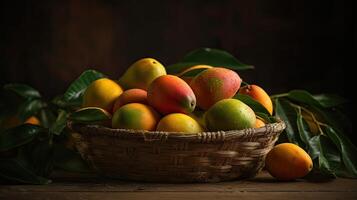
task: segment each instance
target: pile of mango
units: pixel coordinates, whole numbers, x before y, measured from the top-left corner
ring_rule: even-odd
[[[111,128],[157,131],[189,133],[197,133],[205,131],[239,130],[247,128],[257,128],[265,126],[264,120],[258,117],[249,106],[234,97],[237,93],[247,95],[259,103],[271,114],[273,113],[273,104],[268,94],[260,87],[256,85],[245,85],[241,87],[242,80],[236,72],[226,68],[199,65],[191,67],[176,75],[167,75],[164,66],[157,60],[150,58],[144,58],[132,64],[118,81],[105,78],[98,79],[90,84],[84,93],[82,110],[95,107],[105,113],[111,121]],[[312,161],[308,154],[298,146],[290,143],[285,143],[276,146],[267,156],[266,167],[271,174],[281,180],[289,180],[305,176],[312,168]],[[198,69],[204,70],[193,77],[184,77],[185,73]]]
[[[260,103],[272,114],[273,106],[269,96],[262,88],[256,85],[246,85],[241,88],[242,80],[236,72],[226,68],[206,66],[194,66],[189,69],[196,69],[200,68],[204,70],[193,77],[186,77],[179,75],[167,75],[164,66],[157,60],[150,58],[145,58],[139,60],[132,64],[118,81],[113,80],[106,78],[99,79],[91,83],[86,90],[83,97],[83,108],[96,107],[101,109],[111,116],[111,124],[112,128],[130,129],[139,130],[193,133],[205,131],[234,130],[257,127],[261,127],[265,125],[264,121],[256,116],[253,110],[247,105],[241,101],[233,98],[238,92],[249,96]]]

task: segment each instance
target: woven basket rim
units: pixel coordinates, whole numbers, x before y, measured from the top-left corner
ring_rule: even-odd
[[[269,135],[274,135],[281,132],[285,129],[286,125],[283,120],[277,119],[277,122],[267,124],[263,127],[257,128],[250,128],[239,130],[217,131],[208,131],[196,133],[173,132],[155,131],[138,130],[130,129],[116,129],[107,127],[100,125],[95,125],[76,123],[70,121],[67,123],[67,127],[76,132],[80,134],[103,135],[114,137],[120,137],[124,139],[135,139],[142,138],[146,141],[162,140],[189,141],[193,141],[200,142],[208,140],[211,141],[223,141],[232,140],[244,137],[265,137]]]

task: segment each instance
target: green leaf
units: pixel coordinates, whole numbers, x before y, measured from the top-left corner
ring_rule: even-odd
[[[340,167],[341,163],[341,154],[331,140],[331,139],[323,135],[320,135],[320,140],[321,150],[323,153],[324,157],[325,157],[329,164],[329,169],[335,173],[333,174],[335,174],[338,167]]]
[[[47,132],[43,132],[43,133],[30,143],[24,146],[22,146],[19,150],[18,156],[17,159],[23,161],[24,164],[36,174],[42,176],[47,176],[52,172],[53,166],[53,147],[51,137],[49,133]]]
[[[41,96],[39,92],[33,88],[27,85],[23,84],[20,84],[15,83],[11,84],[8,84],[4,86],[4,89],[7,90],[11,91],[24,98],[31,99],[36,98],[40,98]]]
[[[328,160],[325,158],[324,153],[322,150],[322,146],[323,147],[320,142],[320,135],[318,135],[313,137],[312,137],[309,142],[312,148],[308,153],[313,160],[313,163],[314,171],[318,171],[324,176],[331,177],[335,177],[335,176],[334,172],[331,171]]]
[[[4,131],[4,132],[0,134],[0,151],[6,151],[13,148],[17,147],[30,142],[44,129],[40,127],[35,125],[28,124],[24,124],[14,128],[8,129]]]
[[[288,94],[288,98],[292,100],[297,101],[297,102],[309,105],[317,106],[321,107],[322,106],[318,100],[314,99],[313,95],[308,92],[304,90],[291,90]]]
[[[24,121],[30,117],[33,116],[41,110],[44,106],[43,102],[41,100],[37,99],[28,99],[28,100],[21,104],[19,108],[19,113],[18,115],[21,121]]]
[[[313,160],[317,160],[314,167],[321,171],[324,175],[332,177],[336,177],[336,170],[340,163],[340,155],[338,151],[334,145],[330,141],[327,137],[321,135],[313,136],[310,130],[308,125],[301,114],[301,112],[297,112],[297,124],[301,140],[303,141],[304,145],[303,147],[308,153]]]
[[[96,80],[104,77],[105,76],[101,73],[94,70],[87,70],[84,72],[72,83],[64,94],[64,99],[68,101],[73,101],[71,100],[77,99],[83,94],[85,90],[92,82]]]
[[[303,148],[305,149],[313,160],[316,159],[318,160],[315,163],[315,167],[325,175],[331,177],[335,177],[335,171],[336,165],[338,166],[340,162],[338,152],[333,150],[335,148],[328,143],[328,139],[324,137],[319,135],[317,136],[313,136],[307,123],[304,119],[300,111],[297,111],[297,122],[298,132],[300,137],[304,144]]]
[[[351,123],[343,114],[338,111],[338,109],[329,109],[327,108],[323,109],[316,106],[312,106],[311,109],[312,110],[316,113],[322,118],[322,122],[326,123],[334,129],[340,131],[338,132],[342,132],[346,129],[344,128],[351,125],[350,123]]]
[[[82,96],[87,87],[94,81],[101,78],[105,77],[103,74],[94,70],[87,70],[81,74],[69,87],[63,96],[58,97],[53,100],[53,103],[61,107],[76,106],[80,106],[82,101]]]
[[[320,135],[315,136],[311,137],[308,141],[309,147],[309,149],[307,149],[307,153],[309,154],[312,159],[313,160],[319,157],[321,149],[320,144]],[[315,168],[317,167],[315,166],[314,166]]]
[[[59,108],[59,112],[56,120],[52,126],[51,125],[50,131],[56,135],[60,135],[65,127],[66,127],[67,123],[68,115],[69,115],[67,111],[60,109]]]
[[[347,100],[337,95],[327,94],[313,95],[308,92],[304,90],[291,90],[288,94],[288,98],[289,98],[300,103],[306,104],[311,106],[315,106],[325,108],[329,108],[337,106],[343,104],[347,102]]]
[[[45,108],[40,110],[39,114],[39,118],[41,123],[41,127],[42,126],[45,128],[50,128],[56,119],[55,115],[53,113],[50,108],[45,107]]]
[[[91,122],[104,121],[109,120],[111,119],[111,115],[103,109],[94,107],[87,107],[89,108],[84,108],[77,111],[71,114],[69,118],[71,121],[84,123]]]
[[[0,159],[0,178],[2,178],[9,181],[13,181],[18,183],[37,184],[47,184],[51,182],[51,181],[43,177],[37,175],[32,171],[25,166],[22,162],[16,159],[12,158],[13,159]]]
[[[324,130],[326,134],[338,148],[341,153],[344,165],[350,174],[355,178],[357,178],[357,149],[349,139],[341,132],[339,132],[335,130],[331,127],[324,127]]]
[[[185,56],[184,57],[180,62],[166,67],[167,72],[170,74],[175,74],[180,72],[187,68],[192,66],[201,64],[214,66],[219,67],[224,67],[235,70],[240,70],[253,69],[254,67],[253,66],[244,64],[238,60],[232,55],[225,51],[224,51],[217,49],[205,48],[202,48],[192,51]]]
[[[60,144],[56,144],[58,145],[55,145],[54,158],[54,163],[55,167],[56,167],[63,170],[74,172],[85,173],[90,172],[92,171],[87,164],[82,158],[79,153],[75,152],[76,151],[71,150]]]
[[[310,130],[308,125],[305,120],[304,120],[302,115],[300,111],[298,111],[297,114],[297,120],[296,125],[297,123],[298,132],[302,141],[305,143],[305,149],[308,149],[309,153],[312,150],[314,149],[310,146],[309,141],[313,136],[313,135]]]
[[[266,122],[270,123],[274,123],[277,122],[276,118],[272,116],[265,114],[267,113],[255,112],[256,115],[261,118]]]
[[[338,168],[341,164],[341,160],[340,153],[336,148],[329,138],[323,135],[319,135],[311,138],[309,142],[314,146],[316,147],[316,151],[318,152],[318,157],[314,160],[316,160],[315,165],[314,167],[320,171],[326,176],[331,177],[336,177],[336,172]]]
[[[303,146],[303,143],[300,138],[297,134],[298,132],[298,128],[296,123],[297,121],[297,112],[295,108],[291,106],[287,100],[276,98],[274,102],[275,102],[275,109],[276,117],[277,117],[284,121],[286,125],[286,129],[284,130],[289,141],[299,146]]]
[[[75,109],[81,106],[82,104],[82,97],[75,99],[69,101],[65,100],[63,95],[58,95],[60,96],[57,96],[51,101],[52,103],[60,108],[63,108],[71,110]]]
[[[321,94],[317,95],[313,95],[313,98],[319,102],[323,107],[328,108],[335,107],[344,104],[348,102],[348,100],[338,95],[332,94]]]
[[[270,114],[265,107],[258,102],[254,100],[254,99],[247,95],[241,94],[238,93],[232,98],[237,99],[245,103],[246,104],[256,112],[263,113],[269,116],[271,116]]]

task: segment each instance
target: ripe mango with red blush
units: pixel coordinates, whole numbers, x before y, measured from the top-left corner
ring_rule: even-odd
[[[149,87],[147,96],[149,105],[153,106],[156,110],[165,115],[171,113],[182,113],[187,114],[193,111],[196,105],[196,98],[191,88],[185,81],[178,77],[173,75],[164,75],[157,78],[151,83]]]
[[[190,83],[190,85],[196,96],[197,100],[197,104],[200,108],[205,110],[209,109],[212,105],[221,100],[224,99],[232,98],[236,93],[239,89],[242,81],[237,73],[229,69],[217,67],[215,67],[203,71],[196,76]]]

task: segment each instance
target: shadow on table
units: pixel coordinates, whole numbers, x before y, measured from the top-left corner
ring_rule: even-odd
[[[298,179],[289,181],[285,181],[279,180],[275,178],[268,174],[268,172],[265,172],[265,175],[261,177],[256,177],[249,179],[245,180],[249,182],[272,183],[291,182],[313,182],[317,183],[326,182],[330,182],[334,180],[336,178],[332,177],[329,177],[318,172],[314,172],[316,171],[309,173],[308,175],[301,179]]]

